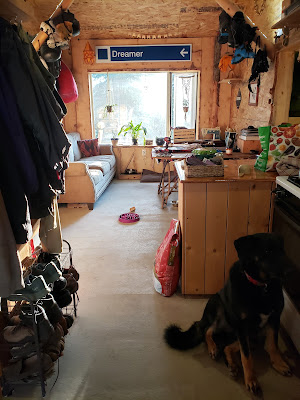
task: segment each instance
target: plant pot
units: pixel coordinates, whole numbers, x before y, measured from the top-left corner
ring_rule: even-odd
[[[116,138],[111,138],[111,141],[113,146],[117,146],[118,144],[118,140],[120,139]]]
[[[183,106],[183,110],[186,114],[188,112],[189,108],[188,106]]]
[[[132,138],[132,143],[133,145],[137,145],[138,141],[138,139]]]
[[[164,138],[158,138],[157,136],[156,141],[156,145],[159,146],[163,146],[164,144]]]
[[[107,105],[106,107],[107,113],[111,113],[113,110],[113,106],[111,105]]]

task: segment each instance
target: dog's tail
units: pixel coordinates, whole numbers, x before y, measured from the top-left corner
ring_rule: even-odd
[[[169,326],[165,329],[164,335],[164,339],[169,346],[176,349],[181,350],[187,350],[195,347],[201,343],[204,339],[204,329],[203,325],[201,321],[197,321],[186,331],[183,332],[179,326],[173,324]]]

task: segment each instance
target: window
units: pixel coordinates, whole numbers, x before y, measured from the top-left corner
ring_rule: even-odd
[[[196,119],[197,73],[145,72],[115,72],[111,73],[90,73],[90,84],[93,131],[94,137],[98,137],[101,143],[110,143],[110,139],[119,132],[121,127],[131,121],[136,125],[141,122],[147,130],[146,138],[155,140],[156,137],[163,137],[169,134],[171,127],[178,127],[195,128]],[[127,134],[124,138],[123,134],[119,138],[121,144],[132,144],[131,137]],[[112,112],[108,112],[106,105],[112,105]],[[138,144],[143,144],[142,138]]]

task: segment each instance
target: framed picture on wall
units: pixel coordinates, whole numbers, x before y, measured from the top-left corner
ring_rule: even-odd
[[[248,104],[251,106],[257,106],[258,104],[258,98],[259,88],[257,84],[258,83],[251,83],[250,85],[252,92],[249,91],[249,100]]]

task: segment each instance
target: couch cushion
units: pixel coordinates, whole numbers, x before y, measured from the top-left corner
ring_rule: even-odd
[[[101,181],[102,178],[103,180],[103,174],[101,170],[97,169],[91,169],[90,172],[90,174],[92,178],[93,182],[95,186]]]
[[[94,139],[81,140],[77,142],[79,149],[81,153],[82,157],[88,157],[95,156],[99,155],[99,151],[98,138]]]
[[[80,160],[80,161],[89,162],[95,162],[102,161],[109,162],[111,168],[116,164],[116,160],[114,155],[98,155],[100,156],[85,157]]]
[[[111,170],[110,164],[108,162],[104,161],[88,161],[84,160],[85,164],[87,164],[89,168],[90,171],[94,169],[99,170],[100,170],[104,173],[102,174],[105,175]]]
[[[72,151],[73,151],[74,159],[73,161],[77,161],[81,159],[81,155],[80,151],[78,147],[77,141],[79,141],[81,140],[80,135],[78,132],[74,132],[72,133],[68,133],[67,135],[68,139],[71,143]],[[71,159],[70,160],[71,162]]]

